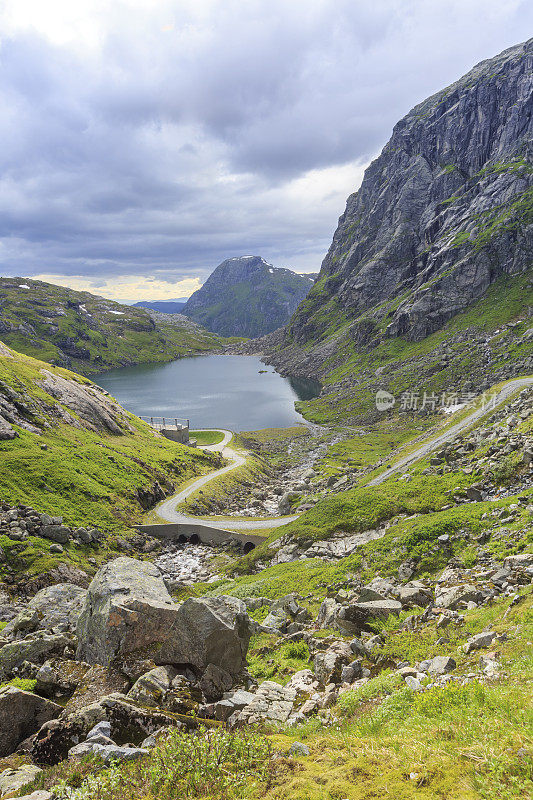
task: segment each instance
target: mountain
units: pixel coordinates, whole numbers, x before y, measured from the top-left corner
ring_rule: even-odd
[[[162,313],[180,313],[184,307],[187,301],[187,298],[181,298],[177,300],[161,301],[140,301],[133,304],[133,307],[138,307],[153,310]]]
[[[0,278],[0,340],[18,351],[83,374],[90,374],[125,365],[147,362],[165,361],[210,350],[221,345],[218,337],[182,318],[178,320],[154,320],[147,310],[123,305],[92,294],[26,278]]]
[[[454,388],[470,381],[477,390],[519,370],[532,369],[529,310],[533,303],[532,280],[533,248],[533,39],[474,67],[466,76],[413,108],[394,128],[391,139],[365,173],[361,188],[349,197],[318,278],[282,334],[261,345],[273,363],[289,373],[317,376],[323,381],[326,406],[343,397],[348,415],[361,404],[370,407],[376,387],[387,388],[397,393],[423,384],[428,388]],[[515,327],[497,333],[507,323]]]
[[[144,511],[173,490],[174,484],[212,467],[212,459],[205,453],[164,439],[146,424],[125,410],[102,389],[87,378],[18,353],[0,343],[0,516],[5,500],[22,510],[30,506],[39,514],[63,517],[65,526],[99,528],[99,548],[89,548],[72,538],[52,556],[50,546],[54,531],[46,539],[34,534],[17,538],[0,531],[0,584],[8,576],[26,571],[26,580],[54,567],[57,561],[91,570],[91,557],[108,559],[113,543],[106,534],[124,533],[135,523],[141,521]]]
[[[284,325],[299,304],[306,296],[313,284],[312,280],[305,275],[299,275],[287,269],[274,267],[259,256],[243,256],[226,260],[217,267],[201,288],[190,297],[182,313],[212,331],[224,336],[258,337],[270,332]]]

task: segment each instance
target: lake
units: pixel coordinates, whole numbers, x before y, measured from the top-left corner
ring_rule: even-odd
[[[97,376],[94,381],[105,389],[127,409],[139,416],[181,417],[190,419],[191,429],[216,428],[244,431],[275,427],[287,427],[303,422],[303,418],[294,408],[294,401],[311,399],[319,395],[320,387],[316,382],[282,377],[270,366],[265,366],[256,356],[222,355],[207,355],[160,364],[144,364],[112,370]]]

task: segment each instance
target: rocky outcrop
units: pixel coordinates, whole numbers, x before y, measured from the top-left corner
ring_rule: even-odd
[[[39,629],[58,632],[66,632],[73,633],[76,628],[78,619],[87,594],[86,590],[73,584],[64,583],[48,587],[41,590],[29,601],[27,608],[5,626],[2,632],[2,637],[9,637],[13,635],[24,636],[27,632]]]
[[[57,704],[33,694],[11,686],[0,689],[0,757],[11,754],[19,743],[34,733],[46,722],[60,715],[62,708]]]
[[[78,624],[78,658],[89,663],[131,665],[137,661],[152,662],[157,665],[188,665],[201,674],[212,664],[235,678],[244,668],[250,633],[249,621],[243,601],[229,597],[189,599],[180,605],[174,604],[167,590],[159,570],[155,565],[128,558],[118,558],[104,566],[97,574],[89,587],[87,599]]]
[[[217,267],[201,288],[189,298],[182,313],[214,332],[227,336],[258,337],[270,332],[284,325],[312,287],[313,281],[305,275],[299,275],[287,269],[274,267],[259,256],[244,256],[226,260]]]
[[[366,171],[361,188],[349,198],[317,282],[289,326],[289,336],[299,344],[320,338],[331,324],[330,315],[324,313],[324,307],[338,308],[343,319],[351,323],[349,337],[361,346],[370,345],[382,335],[422,339],[477,298],[502,274],[516,274],[531,267],[533,188],[533,118],[531,114],[531,95],[533,88],[533,39],[479,64],[460,80],[415,107],[395,126],[391,140]]]

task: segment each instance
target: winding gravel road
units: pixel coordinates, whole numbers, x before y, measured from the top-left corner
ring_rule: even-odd
[[[201,522],[210,527],[232,530],[252,530],[277,528],[297,519],[299,515],[285,516],[266,519],[243,520],[234,517],[220,518],[215,521],[209,521],[203,518],[188,516],[175,508],[195,492],[201,489],[214,479],[219,477],[244,464],[247,459],[228,445],[233,435],[231,431],[221,430],[225,437],[219,444],[202,447],[204,450],[221,452],[224,457],[230,461],[228,465],[196,480],[187,487],[161,503],[156,509],[158,516],[172,523],[190,523]],[[475,409],[472,413],[432,440],[423,444],[414,451],[368,483],[367,486],[377,486],[396,473],[406,471],[413,463],[439,448],[486,415],[492,412],[494,406],[499,404],[516,391],[533,385],[533,376],[516,378],[506,384],[498,393],[490,407]]]
[[[515,379],[504,385],[487,408],[482,407],[473,411],[470,415],[466,417],[434,439],[422,445],[410,454],[399,461],[393,466],[369,482],[366,486],[373,486],[378,485],[397,472],[403,472],[416,461],[424,457],[456,436],[484,416],[491,413],[494,407],[506,399],[516,391],[533,385],[533,376]]]
[[[265,519],[244,520],[233,517],[219,518],[215,521],[210,521],[203,518],[192,517],[178,511],[176,507],[193,494],[213,480],[244,464],[247,459],[232,448],[227,446],[234,435],[231,431],[221,430],[225,437],[219,444],[202,447],[203,450],[220,452],[231,463],[226,466],[199,478],[184,489],[161,503],[155,510],[158,516],[170,522],[177,523],[190,523],[199,522],[210,527],[232,530],[243,530],[272,529],[286,524],[296,519],[298,515],[287,516]]]

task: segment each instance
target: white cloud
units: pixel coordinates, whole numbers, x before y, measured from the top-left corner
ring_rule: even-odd
[[[86,291],[113,300],[133,303],[142,300],[166,300],[177,297],[188,297],[202,285],[198,278],[186,278],[175,282],[148,278],[136,275],[125,275],[115,279],[106,280],[90,279],[80,276],[72,276],[66,277],[60,274],[48,273],[31,276],[36,280],[68,287],[80,291]]]
[[[71,279],[101,280],[120,297],[119,281],[149,275],[171,287],[183,279],[204,278],[224,258],[252,252],[277,265],[317,271],[348,195],[359,185],[364,165],[389,138],[393,124],[420,100],[459,77],[475,63],[521,40],[533,21],[533,5],[524,0],[343,0],[20,0],[2,0],[0,12],[0,272],[12,275],[54,274]],[[169,288],[173,297],[187,293]]]

